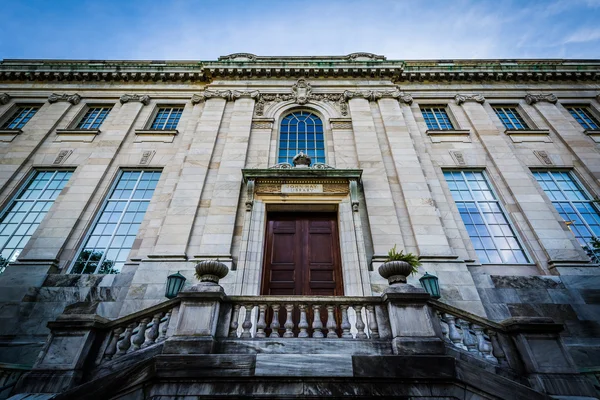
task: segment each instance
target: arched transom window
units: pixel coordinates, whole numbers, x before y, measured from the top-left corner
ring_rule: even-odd
[[[294,156],[301,151],[310,156],[313,163],[325,163],[325,153],[323,129],[323,124],[320,118],[310,112],[304,111],[296,111],[284,117],[281,123],[280,130],[279,152],[278,161],[280,163],[286,162],[291,163]]]

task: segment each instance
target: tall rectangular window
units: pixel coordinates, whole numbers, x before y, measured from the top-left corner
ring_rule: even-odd
[[[579,242],[583,246],[588,246],[593,237],[600,237],[600,216],[598,208],[570,173],[565,171],[534,171],[533,174],[544,191],[550,199],[558,212],[565,221]]]
[[[92,107],[88,108],[85,114],[78,124],[76,129],[98,129],[101,125],[112,108],[107,106],[103,106],[101,107]]]
[[[600,124],[587,107],[575,106],[566,107],[567,109],[573,117],[585,130],[596,130],[600,129]]]
[[[427,107],[420,108],[426,123],[429,130],[453,130],[454,128],[444,107],[437,106]]]
[[[445,171],[444,175],[477,254],[480,262],[484,264],[498,264],[529,263],[528,258],[515,233],[504,213],[483,172],[479,171]]]
[[[80,273],[89,274],[96,273],[103,274],[120,272],[132,247],[142,221],[161,174],[159,171],[122,171],[117,181],[103,205],[102,209],[81,250],[72,268],[71,273]]]
[[[178,123],[183,111],[183,107],[159,107],[151,127],[152,130],[171,130],[176,129]]]
[[[39,110],[40,106],[36,105],[24,105],[17,108],[17,109],[6,122],[2,125],[1,129],[19,129],[23,128],[28,121],[33,117],[38,110]]]
[[[517,107],[507,106],[494,106],[494,110],[502,122],[504,126],[507,130],[525,130],[529,129],[526,123],[519,113]]]
[[[15,261],[36,229],[44,218],[57,197],[72,175],[72,171],[37,171],[34,175],[12,201],[0,216],[0,249],[1,253],[0,264],[0,274],[4,270],[7,263]]]

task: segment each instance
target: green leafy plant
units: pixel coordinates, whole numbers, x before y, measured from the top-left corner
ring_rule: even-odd
[[[592,237],[588,244],[589,245],[583,246],[583,248],[591,259],[593,261],[591,262],[600,263],[600,239],[597,237]]]
[[[396,244],[388,253],[388,257],[386,261],[403,261],[408,263],[412,268],[412,273],[418,272],[418,268],[421,264],[421,263],[416,255],[412,253],[404,253],[403,250],[397,251],[396,248]]]

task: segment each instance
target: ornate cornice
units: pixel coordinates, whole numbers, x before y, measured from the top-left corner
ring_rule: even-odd
[[[131,101],[136,101],[141,103],[144,105],[148,105],[150,101],[150,97],[149,95],[129,94],[123,94],[120,98],[121,105]]]
[[[77,105],[81,100],[81,96],[77,95],[79,94],[74,94],[70,95],[65,93],[61,94],[53,93],[48,96],[48,100],[50,104],[55,103],[61,101],[65,101],[70,103],[73,105]]]
[[[347,101],[353,98],[362,98],[366,99],[370,101],[376,101],[383,98],[392,98],[403,102],[408,104],[412,104],[413,100],[412,96],[408,94],[402,92],[396,88],[397,89],[392,90],[382,91],[371,90],[355,91],[350,91],[346,90],[344,93],[344,99]]]
[[[476,102],[482,104],[486,101],[484,96],[480,94],[467,95],[459,94],[455,95],[455,100],[458,105],[460,105],[468,101]]]
[[[10,95],[9,95],[6,93],[0,93],[0,105],[4,105],[8,103],[10,100]]]
[[[249,91],[225,90],[212,90],[208,89],[198,94],[194,94],[191,99],[192,104],[197,104],[205,101],[212,98],[219,98],[224,99],[228,101],[232,101],[241,98],[250,98],[256,100],[260,97],[260,92],[256,90]]]
[[[553,94],[541,94],[535,95],[531,94],[527,94],[525,97],[525,102],[526,100],[527,104],[532,105],[539,102],[544,101],[554,104],[556,104],[558,100],[556,96]]]

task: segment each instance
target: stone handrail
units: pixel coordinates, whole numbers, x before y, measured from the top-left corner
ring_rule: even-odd
[[[310,338],[375,339],[380,339],[380,322],[377,314],[383,315],[387,322],[387,310],[382,305],[381,297],[342,297],[320,296],[228,296],[224,301],[231,306],[230,320],[220,322],[229,325],[228,337],[241,339],[260,338]]]
[[[150,347],[167,339],[168,335],[168,328],[172,313],[179,305],[181,299],[173,299],[119,319],[107,323],[106,327],[109,331],[106,344],[100,360],[100,364],[144,348]]]

